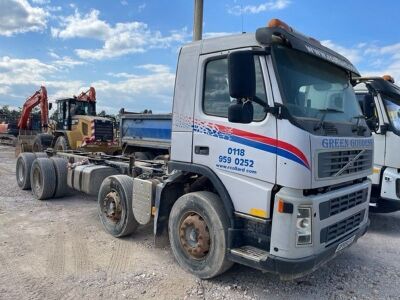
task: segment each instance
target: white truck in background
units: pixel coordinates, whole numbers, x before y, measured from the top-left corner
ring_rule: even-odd
[[[316,40],[298,33],[281,21],[274,19],[256,32],[197,41],[184,46],[179,53],[173,102],[169,161],[151,159],[139,160],[132,156],[111,156],[70,151],[48,152],[50,158],[36,157],[28,153],[21,154],[17,161],[17,182],[22,189],[31,189],[39,200],[63,195],[66,186],[98,197],[99,217],[106,231],[117,237],[133,234],[140,224],[153,223],[156,245],[164,245],[168,238],[175,258],[184,269],[201,278],[211,278],[225,271],[235,262],[277,274],[284,278],[296,278],[311,272],[353,243],[366,232],[369,224],[368,214],[371,183],[368,177],[372,172],[373,138],[364,119],[359,118],[361,111],[351,84],[351,78],[360,74],[346,58],[323,46]],[[59,159],[69,160],[69,168],[62,164]]]
[[[394,82],[393,78],[388,75],[381,77],[362,77],[355,79],[356,87],[355,85],[356,94],[368,124],[373,132],[374,142],[374,164],[373,173],[370,177],[372,181],[372,190],[370,208],[372,212],[391,212],[400,210],[400,157],[397,152],[400,148],[400,88]]]

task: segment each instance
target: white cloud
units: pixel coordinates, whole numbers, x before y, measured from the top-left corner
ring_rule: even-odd
[[[330,40],[320,42],[325,46],[341,54],[357,66],[362,76],[380,76],[388,74],[394,77],[396,81],[400,81],[400,43],[396,43],[388,45],[380,45],[363,42],[349,48],[337,44]]]
[[[62,11],[62,7],[60,6],[46,6],[45,8],[46,12],[52,13],[54,12],[58,12]],[[53,16],[53,18],[57,18],[55,17]]]
[[[68,16],[61,22],[61,29],[52,27],[51,32],[52,36],[64,39],[80,37],[81,38],[92,38],[96,39],[103,40],[110,36],[110,27],[107,23],[103,21],[98,19],[99,13],[101,13],[97,10],[93,10],[89,13],[83,16],[76,10],[74,15]]]
[[[121,0],[120,4],[121,2],[121,5],[126,6],[128,5],[128,1],[124,0]]]
[[[11,36],[18,33],[22,33],[32,31],[39,31],[43,30],[46,26],[47,20],[47,12],[43,8],[35,7],[31,6],[28,1],[24,0],[0,0],[0,35]]]
[[[0,94],[7,94],[14,98],[13,102],[8,104],[18,105],[22,105],[26,98],[30,95],[42,85],[45,85],[48,89],[49,95],[49,99],[54,99],[58,97],[76,94],[84,87],[84,83],[78,80],[69,80],[53,79],[58,73],[63,73],[63,69],[50,64],[43,63],[37,59],[27,59],[13,58],[6,56],[0,57]]]
[[[0,86],[0,95],[7,95],[11,92],[11,88],[9,86],[3,85],[5,86]]]
[[[68,56],[64,56],[61,58],[59,57],[51,63],[53,63],[53,65],[60,67],[72,68],[76,66],[85,65],[86,63],[86,62],[78,60],[76,60]]]
[[[35,4],[41,5],[48,4],[52,1],[48,0],[33,0],[31,1]]]
[[[23,59],[11,58],[7,56],[2,56],[4,57],[0,57],[0,86],[5,85],[10,86],[14,84],[40,84],[45,81],[45,76],[53,73],[57,71],[57,68],[51,65],[43,63],[36,59]]]
[[[109,58],[135,53],[142,53],[152,48],[168,48],[175,44],[183,43],[189,35],[186,28],[176,31],[171,31],[168,35],[164,36],[160,31],[154,31],[150,29],[146,23],[140,22],[117,23],[113,26],[100,19],[98,10],[93,10],[83,16],[76,10],[74,15],[66,17],[61,23],[59,28],[51,28],[52,36],[63,39],[76,38],[90,38],[100,40],[104,42],[102,48],[96,49],[76,49],[75,52],[80,58],[87,59],[95,59],[99,60]]]
[[[400,82],[400,43],[397,43],[389,45],[381,46],[374,45],[364,48],[363,51],[364,55],[369,58],[370,63],[366,66],[363,66],[362,73],[367,76],[381,76],[387,74],[393,76],[396,82]]]
[[[243,6],[239,5],[235,5],[230,7],[228,7],[228,13],[235,15],[248,14],[256,14],[267,11],[281,10],[287,7],[291,2],[292,1],[286,0],[272,0],[258,5],[247,5]]]
[[[155,73],[162,74],[169,73],[171,72],[170,67],[166,66],[167,65],[155,64],[146,64],[142,65],[136,66],[136,68],[142,69]]]
[[[105,109],[111,113],[117,113],[119,109],[123,107],[129,110],[141,111],[147,108],[160,112],[171,111],[172,97],[175,75],[171,68],[165,65],[151,64],[136,66],[138,73],[108,73],[110,80],[97,80],[91,83],[90,79],[80,80],[63,80],[64,67],[71,67],[81,63],[67,57],[61,57],[54,53],[55,55],[50,56],[59,58],[49,64],[36,59],[27,59],[13,58],[6,56],[0,58],[0,95],[7,95],[8,102],[13,97],[11,104],[21,106],[27,97],[40,87],[40,85],[45,85],[48,90],[49,99],[52,101],[58,98],[76,95],[92,86],[96,87],[98,102],[98,110]]]

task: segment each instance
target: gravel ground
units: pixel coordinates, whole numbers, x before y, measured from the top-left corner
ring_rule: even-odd
[[[245,267],[236,265],[229,271],[216,279],[208,281],[199,280],[178,267],[169,248],[157,249],[153,247],[151,226],[143,227],[133,237],[116,239],[104,232],[97,217],[95,198],[80,194],[75,194],[58,200],[36,201],[29,191],[20,191],[16,183],[14,149],[6,146],[0,146],[0,299],[146,299],[150,298],[165,299],[280,299],[285,298],[308,299],[400,299],[400,261],[398,257],[400,250],[400,213],[370,215],[371,225],[369,232],[351,248],[312,274],[296,281],[281,281],[275,276]]]

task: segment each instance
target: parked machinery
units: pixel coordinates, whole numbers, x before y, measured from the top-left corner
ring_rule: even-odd
[[[47,92],[44,86],[25,102],[18,126],[20,130],[17,153],[21,150],[23,152],[28,151],[39,152],[47,148],[53,148],[60,151],[73,150],[81,150],[91,152],[104,152],[110,154],[114,154],[118,152],[120,148],[114,138],[113,122],[110,119],[96,116],[96,93],[93,87],[77,96],[69,98],[56,99],[56,109],[53,120],[49,120],[49,110],[52,104],[48,104]],[[42,132],[38,134],[34,134],[26,131],[27,121],[32,110],[36,106],[40,106],[41,116]]]

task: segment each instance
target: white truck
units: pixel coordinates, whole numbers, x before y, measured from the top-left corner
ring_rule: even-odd
[[[393,78],[388,75],[381,77],[362,77],[354,79],[356,84],[355,88],[358,99],[368,124],[373,132],[374,142],[374,164],[373,173],[370,177],[372,181],[372,187],[370,209],[374,212],[391,212],[400,210],[400,156],[397,156],[397,150],[400,145],[400,88],[394,82]]]
[[[48,153],[52,158],[36,158],[31,154],[22,153],[17,160],[17,181],[21,188],[30,189],[39,200],[63,195],[67,182],[69,187],[98,197],[99,216],[106,231],[117,237],[132,234],[139,225],[153,222],[156,245],[164,245],[168,238],[176,260],[184,269],[201,278],[211,278],[225,271],[235,262],[277,274],[284,278],[295,278],[311,272],[353,243],[366,232],[369,224],[368,214],[371,183],[368,177],[372,172],[373,138],[364,119],[359,118],[361,111],[349,80],[359,73],[348,60],[315,40],[298,33],[281,21],[274,19],[265,27],[259,28],[257,32],[197,41],[184,46],[179,53],[173,102],[170,160],[137,160],[133,157],[81,153],[74,151]],[[62,159],[69,160],[68,172],[66,164]]]

